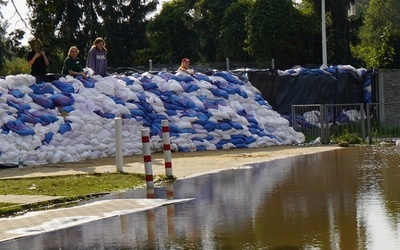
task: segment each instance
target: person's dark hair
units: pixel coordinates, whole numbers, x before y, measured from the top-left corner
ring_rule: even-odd
[[[42,48],[42,41],[41,43],[40,39],[36,38],[31,38],[28,42],[29,46],[33,49],[37,50],[41,50]]]

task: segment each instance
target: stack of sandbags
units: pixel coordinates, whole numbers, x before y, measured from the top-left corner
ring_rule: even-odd
[[[272,110],[271,106],[263,99],[259,91],[248,82],[244,82],[228,72],[216,72],[210,76],[198,73],[194,77],[161,72],[156,75],[147,73],[128,76],[112,76],[104,77],[96,76],[86,79],[67,76],[54,81],[35,84],[35,79],[28,75],[9,76],[0,81],[0,163],[16,163],[18,159],[18,151],[21,149],[25,165],[33,165],[62,162],[68,162],[115,156],[115,117],[122,117],[122,129],[123,155],[142,154],[141,130],[145,128],[150,130],[151,144],[152,150],[160,150],[162,134],[161,120],[169,120],[172,149],[182,151],[214,150],[219,149],[240,148],[303,143],[304,135],[296,132],[290,127],[288,121]]]

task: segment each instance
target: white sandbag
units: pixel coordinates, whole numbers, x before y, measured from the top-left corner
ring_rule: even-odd
[[[193,128],[191,123],[187,121],[181,120],[180,120],[175,123],[180,129],[190,128]]]
[[[184,89],[183,88],[178,81],[171,79],[169,80],[168,81],[168,85],[165,87],[167,87],[166,91],[171,91],[179,93],[180,92],[184,92]]]
[[[112,81],[108,79],[103,78],[102,81],[100,81],[96,82],[95,87],[93,87],[101,93],[113,96],[115,95],[115,90],[113,81]]]
[[[1,116],[0,119],[3,124],[7,124],[6,123],[11,121],[15,121],[17,118],[12,115],[9,115],[5,114]]]
[[[30,86],[36,83],[36,78],[29,74],[20,74],[16,75],[10,75],[5,77],[5,79],[9,88],[10,90],[18,85],[23,85]]]

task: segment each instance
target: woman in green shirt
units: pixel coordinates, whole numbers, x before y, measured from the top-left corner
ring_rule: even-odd
[[[87,77],[87,73],[83,71],[83,69],[78,57],[77,56],[79,53],[79,51],[77,47],[75,46],[71,46],[68,52],[68,57],[64,60],[63,74],[68,74],[72,76],[76,76],[80,75],[86,78]]]

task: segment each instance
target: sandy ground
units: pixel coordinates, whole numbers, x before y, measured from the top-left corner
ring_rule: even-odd
[[[201,174],[218,171],[225,169],[239,167],[250,163],[267,161],[274,159],[321,152],[341,148],[335,145],[331,146],[273,146],[258,148],[236,149],[194,152],[172,152],[172,172],[175,177],[180,178],[185,178]],[[117,172],[116,162],[116,158],[98,158],[100,159],[88,160],[79,162],[50,164],[41,166],[27,166],[21,169],[15,168],[0,169],[0,179],[63,175],[74,174]],[[123,172],[132,173],[145,173],[144,161],[142,155],[136,155],[132,156],[125,156],[123,159]],[[164,157],[163,152],[152,153],[152,171],[153,175],[165,174]]]

